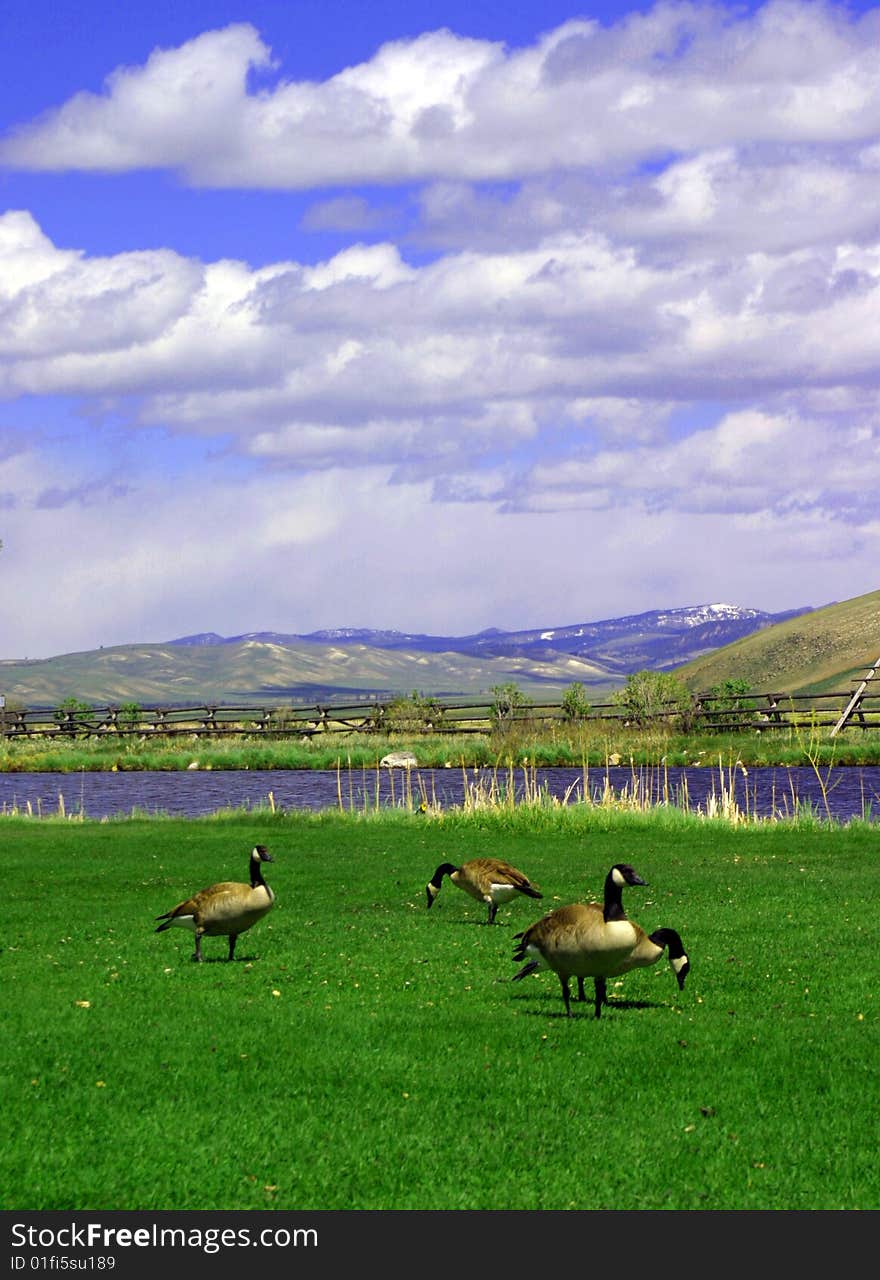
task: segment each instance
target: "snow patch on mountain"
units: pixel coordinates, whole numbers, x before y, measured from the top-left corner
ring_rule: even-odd
[[[465,636],[414,634],[400,631],[363,628],[334,628],[303,634],[251,632],[225,638],[211,631],[167,642],[173,645],[202,645],[256,643],[284,646],[319,645],[329,646],[334,662],[344,662],[352,648],[364,648],[420,654],[464,655],[470,657],[520,659],[527,663],[556,660],[564,653],[617,677],[642,669],[670,669],[768,626],[811,611],[811,606],[776,614],[723,602],[712,603],[652,611],[594,622],[515,631],[490,628]]]

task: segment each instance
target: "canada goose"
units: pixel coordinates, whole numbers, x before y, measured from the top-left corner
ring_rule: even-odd
[[[627,864],[615,864],[607,875],[604,888],[604,903],[572,904],[552,911],[521,934],[513,956],[516,962],[527,961],[514,977],[514,982],[542,968],[551,968],[559,976],[567,1016],[571,1017],[569,984],[572,976],[578,980],[578,998],[584,1001],[584,978],[593,977],[595,989],[595,1016],[600,1018],[602,1005],[607,1002],[606,992],[607,978],[656,962],[666,947],[681,990],[690,966],[679,936],[673,929],[662,929],[649,936],[642,928],[627,918],[622,902],[622,890],[625,885],[646,885],[645,881]]]
[[[250,928],[270,910],[274,903],[274,893],[262,876],[262,863],[275,861],[263,845],[256,845],[250,856],[250,883],[232,882],[221,882],[203,889],[156,919],[163,921],[155,931],[160,932],[174,926],[190,929],[195,933],[195,950],[192,960],[202,961],[201,942],[203,936],[229,935],[228,961],[232,961],[238,935]]]
[[[522,872],[506,862],[492,858],[476,858],[457,867],[449,862],[439,865],[426,887],[427,897],[427,908],[431,907],[441,887],[443,876],[448,875],[452,883],[475,899],[488,904],[488,924],[494,923],[499,904],[510,902],[518,893],[538,900],[544,897]]]

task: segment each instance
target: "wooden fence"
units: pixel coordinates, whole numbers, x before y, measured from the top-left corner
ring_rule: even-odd
[[[93,707],[80,703],[74,707],[14,709],[0,706],[0,735],[9,740],[31,738],[177,737],[184,736],[311,737],[325,733],[442,734],[481,734],[514,726],[531,725],[537,728],[576,722],[614,728],[637,723],[623,705],[611,702],[591,705],[583,716],[571,716],[561,702],[523,703],[500,711],[492,702],[448,702],[424,698],[412,703],[405,699],[284,706],[238,706],[234,705]],[[868,694],[866,683],[858,697],[850,691],[817,695],[757,693],[734,697],[699,696],[682,721],[681,708],[669,704],[643,723],[678,723],[694,732],[832,729],[835,734],[847,727],[880,728],[880,692]]]

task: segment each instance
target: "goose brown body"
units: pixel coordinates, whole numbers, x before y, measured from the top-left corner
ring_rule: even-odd
[[[475,858],[459,866],[449,863],[440,864],[426,887],[428,908],[432,907],[433,902],[440,890],[444,876],[448,876],[452,883],[477,901],[486,902],[488,909],[488,923],[493,923],[499,906],[520,895],[540,900],[543,895],[523,872],[505,861],[493,858]]]
[[[228,960],[232,961],[238,936],[249,929],[269,912],[274,905],[275,895],[263,877],[262,863],[274,861],[264,845],[256,845],[250,856],[250,883],[228,881],[220,882],[199,891],[156,919],[162,921],[155,932],[160,932],[172,927],[187,928],[195,933],[195,949],[192,960],[202,961],[201,944],[203,936],[228,936]]]
[[[686,977],[690,969],[690,962],[685,950],[680,936],[676,930],[669,928],[660,928],[648,935],[640,925],[633,923],[637,940],[632,950],[622,963],[607,976],[614,977],[624,974],[635,968],[649,967],[657,963],[668,949],[670,965],[678,983],[679,990],[683,990]],[[582,978],[578,978],[578,999],[583,1002],[586,998]]]
[[[574,903],[552,911],[519,935],[513,960],[526,962],[513,978],[519,980],[543,968],[549,968],[559,976],[567,1016],[571,1016],[570,1001],[570,980],[577,979],[579,1000],[584,1000],[584,979],[593,978],[595,987],[595,1017],[600,1017],[602,1005],[607,1002],[607,978],[655,963],[668,946],[671,962],[681,989],[690,966],[679,936],[674,930],[662,929],[650,935],[627,917],[622,905],[622,890],[625,885],[643,885],[647,883],[627,864],[615,864],[606,877],[603,903]]]

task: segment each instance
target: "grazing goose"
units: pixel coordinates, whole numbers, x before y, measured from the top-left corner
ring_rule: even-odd
[[[668,945],[671,962],[681,990],[689,968],[689,963],[679,936],[674,930],[659,930],[649,936],[636,924],[627,918],[622,902],[622,890],[625,885],[646,885],[645,881],[627,864],[616,864],[609,870],[604,887],[604,904],[572,904],[550,912],[521,934],[513,956],[516,962],[527,961],[514,977],[514,982],[542,968],[551,968],[559,976],[567,1016],[571,1017],[569,984],[572,977],[577,978],[579,999],[584,1000],[584,978],[593,977],[595,987],[595,1017],[600,1017],[602,1004],[606,1002],[606,982],[608,977],[626,972],[632,968],[653,964]]]
[[[475,899],[488,904],[488,923],[493,924],[499,904],[508,902],[518,894],[537,899],[544,897],[522,872],[506,862],[492,858],[476,858],[457,867],[449,862],[439,865],[427,886],[427,908],[431,907],[441,887],[443,876],[448,875],[453,884]]]
[[[660,928],[648,935],[641,927],[634,923],[638,940],[630,955],[609,976],[614,978],[635,968],[648,967],[656,963],[668,947],[669,961],[678,983],[679,990],[683,990],[685,981],[690,969],[690,960],[686,953],[680,935],[672,928]],[[584,988],[584,977],[578,977],[578,1000],[582,1002],[586,999]],[[608,1004],[607,996],[603,993],[603,1003]]]
[[[164,922],[155,931],[160,932],[174,926],[190,929],[195,933],[195,950],[192,959],[197,962],[202,960],[201,943],[203,936],[229,935],[228,961],[232,961],[238,935],[250,928],[270,910],[274,903],[274,893],[262,876],[262,863],[273,861],[264,845],[256,845],[250,856],[250,883],[222,882],[201,890],[168,912],[155,918]]]

